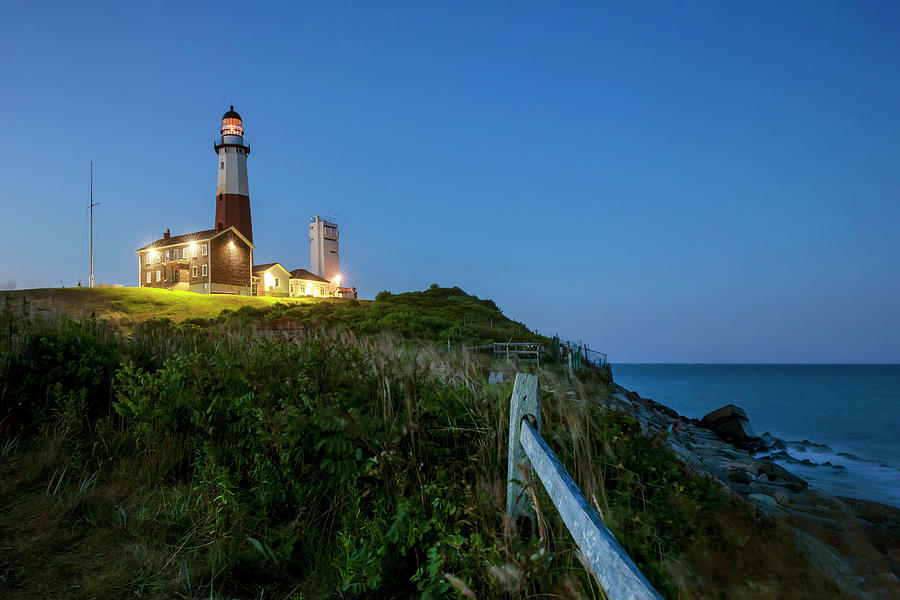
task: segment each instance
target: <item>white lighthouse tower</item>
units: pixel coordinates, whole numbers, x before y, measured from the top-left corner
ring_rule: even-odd
[[[222,117],[221,136],[214,141],[214,148],[218,156],[218,171],[215,228],[220,231],[234,225],[252,244],[252,229],[247,168],[247,158],[250,152],[250,145],[244,141],[241,116],[231,107]]]

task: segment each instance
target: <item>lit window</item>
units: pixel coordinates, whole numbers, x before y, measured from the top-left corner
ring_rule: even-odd
[[[149,271],[147,271],[146,276],[146,283],[151,283],[151,272]]]
[[[208,244],[203,244],[202,247],[202,255],[205,256],[208,254]]]
[[[174,259],[177,260],[179,259],[179,251],[180,250],[176,249],[174,251]]]
[[[193,265],[192,268],[192,277],[196,278],[197,276],[197,265]]]
[[[161,272],[158,268],[156,271],[156,282],[160,282],[161,280]]]
[[[170,260],[170,252],[171,251],[167,250],[165,252],[165,260],[168,261]]]
[[[159,255],[158,252],[155,256],[155,261],[157,264],[161,262],[159,261],[161,260]]]
[[[203,264],[202,267],[202,276],[207,276],[208,270],[208,268],[206,264]]]

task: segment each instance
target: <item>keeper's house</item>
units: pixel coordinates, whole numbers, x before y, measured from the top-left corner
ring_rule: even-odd
[[[220,226],[215,229],[175,236],[171,236],[167,229],[162,238],[138,250],[139,260],[139,280],[142,287],[151,287],[207,293],[251,295],[251,280],[253,244],[234,226],[226,228]]]
[[[282,297],[335,297],[338,289],[337,285],[304,269],[296,269],[289,272],[278,262],[253,266],[252,294],[259,296]]]

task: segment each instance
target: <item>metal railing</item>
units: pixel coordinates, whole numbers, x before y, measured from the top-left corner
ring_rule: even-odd
[[[557,336],[552,337],[552,353],[555,358],[564,359],[571,355],[577,355],[576,368],[583,362],[591,365],[596,368],[601,368],[608,365],[608,358],[606,353],[600,352],[589,348],[587,344],[583,342],[577,342],[561,339]]]
[[[249,152],[250,146],[249,141],[245,138],[241,136],[242,141],[241,143],[225,142],[223,136],[219,136],[214,139],[213,145],[215,149],[217,149],[222,146],[240,146],[246,148]]]
[[[507,483],[507,513],[512,524],[518,524],[523,517],[534,522],[535,514],[526,494],[526,485],[534,481],[536,474],[590,567],[606,596],[611,600],[663,600],[649,583],[588,502],[565,468],[540,435],[541,426],[539,381],[537,376],[520,373],[516,377],[510,404],[510,418]]]

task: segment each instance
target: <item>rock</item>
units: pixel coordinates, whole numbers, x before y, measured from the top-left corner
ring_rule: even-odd
[[[744,410],[732,404],[729,404],[704,416],[701,420],[701,425],[713,431],[723,439],[733,443],[738,446],[752,451],[756,451],[763,448],[766,444],[755,434],[750,425],[749,420]]]
[[[780,450],[780,451],[773,453],[769,455],[772,459],[790,461],[797,461],[793,457],[788,454],[785,450]]]
[[[756,504],[771,507],[777,507],[777,503],[773,497],[763,494],[756,493],[752,493],[747,496],[747,498]]]
[[[750,477],[746,471],[742,469],[732,469],[728,471],[728,479],[734,482],[745,484],[748,484],[750,481]]]
[[[790,489],[796,491],[805,490],[808,486],[806,481],[794,475],[782,467],[772,462],[763,460],[758,463],[758,475],[767,474],[769,481],[782,483]]]
[[[779,506],[775,500],[770,495],[755,493],[749,493],[746,497],[757,509],[761,513],[773,519],[782,519],[786,517],[787,513],[783,508]]]
[[[873,523],[882,523],[890,521],[900,521],[900,508],[872,501],[846,497],[837,497],[860,518]]]
[[[790,499],[787,493],[782,490],[780,490],[773,495],[773,497],[778,504],[784,506],[790,504]]]
[[[786,447],[783,441],[777,438],[770,433],[766,432],[760,438],[768,449],[785,450]]]
[[[895,548],[897,549],[892,549],[887,552],[888,557],[897,562],[900,563],[900,548]]]

